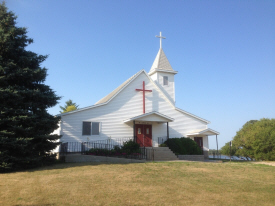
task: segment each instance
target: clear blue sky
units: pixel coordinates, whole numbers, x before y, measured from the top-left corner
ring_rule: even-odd
[[[159,49],[159,39],[154,37],[161,31],[166,38],[163,42],[163,48],[174,70],[179,71],[175,78],[176,88],[176,106],[184,110],[211,121],[210,128],[220,132],[219,139],[219,148],[232,139],[243,124],[252,119],[275,118],[275,1],[184,1],[149,1],[145,0],[127,1],[116,1],[112,0],[104,1],[80,0],[82,1],[52,0],[37,1],[33,0],[8,0],[5,5],[18,16],[18,26],[28,27],[28,36],[34,39],[34,43],[28,49],[40,54],[49,54],[48,58],[43,64],[48,70],[47,84],[62,98],[59,104],[48,111],[52,114],[58,114],[60,105],[64,105],[65,101],[71,99],[82,107],[90,106],[106,95],[134,74],[143,69],[148,72]],[[216,148],[215,136],[210,138],[210,148]]]

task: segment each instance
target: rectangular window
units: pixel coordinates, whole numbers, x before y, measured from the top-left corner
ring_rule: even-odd
[[[168,76],[163,76],[163,85],[168,85]]]
[[[91,135],[91,122],[83,122],[82,136],[83,135]]]
[[[99,135],[99,130],[100,132],[99,126],[100,128],[100,123],[98,122],[83,122],[82,136],[83,135]]]
[[[99,127],[100,123],[98,122],[92,122],[92,135],[99,135]]]

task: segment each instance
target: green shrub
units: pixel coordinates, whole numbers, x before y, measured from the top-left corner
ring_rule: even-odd
[[[163,143],[158,146],[160,147],[166,147],[168,146],[164,143]]]
[[[122,151],[128,154],[136,153],[140,152],[140,145],[132,140],[131,140],[124,142],[122,147],[121,148]]]
[[[177,155],[200,155],[202,154],[202,150],[201,149],[196,142],[191,139],[183,137],[181,138],[171,138],[165,141],[164,144],[166,144],[169,148],[170,149]]]
[[[116,145],[114,147],[114,151],[117,152],[121,152],[122,150],[120,146]]]
[[[89,150],[88,154],[96,155],[103,156],[109,155],[114,152],[111,150],[105,149],[93,148]]]
[[[140,153],[140,146],[139,144],[134,142],[133,140],[129,140],[129,141],[124,142],[122,147],[121,145],[121,147],[117,145],[112,149],[111,150],[107,149],[93,148],[89,150],[89,151],[85,153],[89,155],[108,156],[114,156],[129,155],[137,153]]]

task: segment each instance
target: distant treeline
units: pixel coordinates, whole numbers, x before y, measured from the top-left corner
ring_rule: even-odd
[[[209,149],[209,150],[208,154],[211,155],[216,155],[217,154],[217,150],[213,149]],[[220,150],[218,150],[218,154],[221,154],[220,152],[222,151]]]

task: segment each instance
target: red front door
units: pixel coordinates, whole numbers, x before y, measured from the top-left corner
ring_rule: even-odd
[[[194,141],[199,145],[199,148],[200,146],[202,150],[203,148],[203,141],[202,137],[194,137]]]
[[[135,125],[136,131],[137,143],[139,143],[143,148],[143,146],[148,147],[152,147],[152,125],[147,125],[137,124]]]

